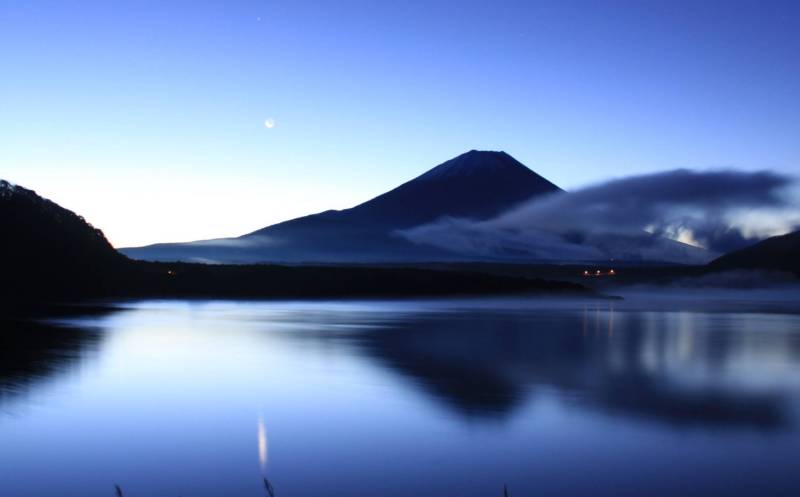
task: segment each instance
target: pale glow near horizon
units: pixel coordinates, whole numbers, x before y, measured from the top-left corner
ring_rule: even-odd
[[[400,180],[390,184],[358,182],[365,176],[340,175],[340,181],[291,177],[268,177],[258,171],[238,171],[234,174],[188,174],[180,169],[156,174],[125,172],[88,168],[86,175],[75,175],[72,168],[30,168],[4,179],[35,191],[40,195],[82,216],[95,227],[101,230],[115,248],[132,247],[161,243],[183,242],[240,236],[276,223],[327,210],[349,208],[394,188],[406,180]],[[800,215],[794,207],[780,210],[741,210],[730,223],[742,229],[746,236],[772,236],[789,232],[800,223]],[[672,237],[690,245],[701,246],[686,230]],[[800,199],[799,188],[792,188],[791,198]],[[355,187],[344,187],[349,181],[359,184]]]
[[[353,192],[333,184],[308,182],[296,184],[282,180],[242,175],[223,177],[193,177],[165,174],[155,177],[144,175],[96,175],[78,176],[66,173],[29,171],[30,173],[4,178],[20,186],[34,190],[38,194],[82,216],[95,227],[101,230],[115,248],[142,246],[157,243],[192,241],[213,238],[236,237],[285,220],[334,208],[339,209],[353,206]]]

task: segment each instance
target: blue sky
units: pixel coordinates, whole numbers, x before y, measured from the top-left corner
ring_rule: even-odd
[[[119,246],[237,235],[298,215],[355,205],[469,149],[505,150],[561,187],[572,188],[608,178],[680,167],[766,169],[792,174],[800,169],[800,2],[560,1],[301,1],[50,1],[0,2],[0,177],[28,186],[85,216]]]

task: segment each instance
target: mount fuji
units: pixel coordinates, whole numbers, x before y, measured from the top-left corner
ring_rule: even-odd
[[[250,263],[263,262],[286,263],[338,263],[447,261],[472,259],[463,255],[439,248],[412,243],[395,232],[447,217],[482,220],[491,218],[523,202],[538,196],[561,192],[561,189],[504,152],[472,150],[445,162],[390,191],[349,209],[326,211],[272,225],[239,237],[180,243],[169,243],[121,249],[124,254],[136,259],[160,261],[186,261],[220,263]]]

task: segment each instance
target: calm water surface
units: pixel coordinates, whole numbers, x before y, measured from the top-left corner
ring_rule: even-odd
[[[132,302],[100,314],[42,324],[4,325],[4,362],[0,368],[0,496],[112,496],[118,483],[129,497],[264,496],[263,475],[273,484],[277,497],[328,496],[500,496],[505,482],[511,496],[800,496],[800,320],[796,300],[697,295],[632,296],[624,301],[475,300],[379,302]]]

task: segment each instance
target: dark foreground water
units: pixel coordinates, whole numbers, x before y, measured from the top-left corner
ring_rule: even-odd
[[[511,496],[800,496],[800,316],[794,313],[796,299],[737,296],[712,300],[699,293],[656,298],[633,296],[624,302],[592,301],[490,300],[395,302],[135,302],[101,314],[59,321],[56,325],[4,325],[3,363],[0,369],[0,496],[114,496],[114,484],[120,484],[126,497],[253,497],[265,495],[261,475],[270,479],[277,497],[326,496],[500,496],[505,483]]]

